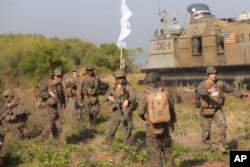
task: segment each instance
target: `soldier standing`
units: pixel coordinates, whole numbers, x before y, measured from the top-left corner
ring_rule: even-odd
[[[109,86],[100,80],[100,78],[95,75],[94,71],[94,67],[91,65],[87,65],[85,69],[86,70],[86,74],[82,76],[79,85],[77,92],[78,102],[77,101],[78,106],[79,106],[83,105],[80,103],[83,102],[85,112],[83,112],[87,114],[87,119],[88,125],[90,125],[94,124],[97,117],[100,111],[100,106],[99,95],[101,95],[103,94],[102,90],[107,90]]]
[[[166,167],[174,167],[174,161],[171,144],[172,140],[170,135],[170,131],[174,131],[174,124],[176,121],[176,115],[174,106],[174,102],[172,98],[168,92],[162,86],[162,88],[167,94],[169,98],[166,100],[168,100],[170,116],[170,121],[167,123],[161,123],[156,126],[161,127],[161,130],[162,129],[160,134],[154,134],[152,130],[153,130],[151,124],[148,119],[148,103],[149,105],[148,98],[147,98],[149,93],[157,92],[161,87],[160,82],[161,84],[161,78],[159,74],[160,73],[149,73],[145,79],[145,83],[149,83],[150,87],[144,91],[143,92],[139,99],[139,107],[138,109],[139,115],[145,122],[146,120],[146,139],[147,149],[149,153],[150,162],[150,166],[153,167],[159,167],[163,166],[162,162],[162,156]]]
[[[67,109],[66,107],[68,117],[72,120],[76,119],[79,121],[80,121],[82,117],[81,110],[81,106],[76,105],[77,99],[77,88],[79,84],[79,76],[78,69],[75,65],[75,67],[73,67],[71,75],[64,77],[64,84],[66,92]]]
[[[203,149],[205,150],[209,150],[212,148],[210,135],[211,123],[214,118],[220,130],[219,133],[219,139],[218,143],[219,145],[219,149],[222,153],[226,153],[227,152],[226,147],[226,130],[227,126],[226,123],[226,119],[222,109],[223,106],[225,101],[225,97],[223,96],[223,92],[230,93],[235,96],[241,98],[244,96],[248,96],[247,94],[235,89],[235,88],[224,82],[216,78],[217,71],[215,67],[211,66],[206,69],[206,71],[207,79],[201,82],[197,87],[197,91],[201,96],[200,119],[200,125],[202,132],[202,137]]]
[[[2,109],[1,108],[0,119],[3,132],[1,135],[1,145],[3,141],[15,140],[18,140],[23,139],[24,135],[24,131],[28,117],[29,113],[25,105],[20,99],[15,97],[14,95],[14,91],[11,89],[7,89],[3,91],[4,100],[5,98],[5,103]]]
[[[43,129],[41,135],[42,138],[48,139],[51,134],[54,137],[61,137],[62,127],[62,123],[60,119],[61,113],[61,109],[66,107],[65,106],[65,94],[63,86],[62,81],[63,74],[61,69],[57,68],[56,68],[53,73],[50,79],[48,79],[39,89],[39,93],[38,91],[39,96],[45,104],[41,109],[42,109],[43,119],[44,117],[44,122]]]
[[[120,124],[122,124],[124,131],[124,143],[127,144],[132,144],[132,134],[131,134],[133,126],[132,117],[133,104],[137,103],[136,102],[136,92],[134,88],[127,80],[126,78],[126,74],[124,70],[117,70],[115,73],[115,77],[116,81],[113,87],[110,87],[105,96],[109,102],[111,107],[110,116],[108,123],[105,143],[109,146],[111,146],[113,142],[116,132]]]

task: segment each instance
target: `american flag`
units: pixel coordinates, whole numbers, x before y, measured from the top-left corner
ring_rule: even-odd
[[[236,43],[235,38],[235,32],[226,32],[224,35],[225,39],[225,43],[228,44],[232,44]]]

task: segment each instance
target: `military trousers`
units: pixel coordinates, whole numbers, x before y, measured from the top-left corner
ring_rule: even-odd
[[[84,108],[83,115],[86,119],[87,117],[87,120],[85,119],[89,125],[94,124],[100,112],[100,106],[101,108],[100,103],[98,99],[97,102],[94,104],[89,103],[89,100],[84,99]]]
[[[132,113],[129,113],[129,114],[126,120],[122,121],[121,112],[120,114],[118,110],[114,110],[111,114],[110,112],[110,117],[108,121],[107,127],[106,138],[106,144],[109,145],[109,146],[113,144],[113,141],[115,137],[115,135],[119,127],[119,125],[121,125],[123,130],[123,135],[124,139],[123,140],[124,144],[132,144],[132,130],[133,126],[132,117]]]
[[[200,112],[200,125],[202,133],[202,142],[205,143],[209,143],[211,142],[211,138],[210,134],[211,130],[211,125],[213,120],[215,121],[218,128],[219,128],[218,141],[220,143],[226,144],[226,129],[227,127],[226,122],[226,118],[223,111],[220,109],[216,109],[214,115],[210,115],[208,116],[204,115],[203,109],[201,109]]]
[[[164,167],[162,166],[170,167],[175,167],[174,160],[172,149],[172,139],[169,132],[169,128],[167,124],[166,124],[164,129],[163,134],[157,136],[151,132],[151,127],[150,129],[149,124],[147,124],[146,127],[146,139],[147,149],[149,156],[149,166],[152,167]]]
[[[69,122],[73,122],[75,120],[81,120],[82,118],[82,109],[80,107],[76,106],[76,103],[77,97],[69,97],[67,104],[66,112],[65,116],[67,116],[67,118],[71,121]]]
[[[43,129],[41,133],[41,137],[44,139],[48,139],[50,136],[50,135],[56,138],[60,137],[62,130],[62,122],[60,116],[60,114],[57,108],[52,107],[48,106],[46,106],[46,107],[42,109],[43,125]]]

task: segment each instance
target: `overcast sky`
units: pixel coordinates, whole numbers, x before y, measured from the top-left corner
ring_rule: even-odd
[[[16,33],[27,34],[41,34],[48,38],[53,37],[57,37],[61,39],[75,37],[82,39],[82,40],[92,42],[98,46],[103,43],[116,43],[120,33],[120,20],[121,16],[120,11],[120,0],[0,0],[0,34]],[[250,11],[250,5],[249,0],[166,0],[126,0],[127,5],[133,14],[130,21],[131,25],[131,33],[127,38],[127,49],[131,48],[142,47],[146,53],[149,44],[149,40],[152,36],[156,28],[161,28],[159,10],[166,9],[171,20],[175,11],[177,14],[177,21],[183,25],[187,16],[187,8],[190,4],[198,2],[207,4],[214,15],[219,18],[232,17],[237,18],[240,12],[246,11]],[[189,19],[186,20],[186,26],[189,22]]]

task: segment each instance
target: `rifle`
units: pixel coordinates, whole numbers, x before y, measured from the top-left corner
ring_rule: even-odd
[[[56,98],[55,101],[56,99],[57,109],[59,110],[63,109],[62,108],[63,103],[64,105],[64,100],[62,99],[62,95],[58,93],[58,91],[56,85],[54,85],[53,88],[54,90],[52,91],[56,94]]]
[[[117,109],[120,114],[122,123],[124,126],[128,126],[127,119],[124,115],[124,112],[121,110],[120,105],[120,100],[119,99],[115,94],[114,90],[112,90],[112,93],[115,100],[115,104]]]
[[[5,119],[8,114],[10,110],[9,108],[5,107],[2,109],[0,115],[1,113],[0,118],[0,122],[1,122]]]

